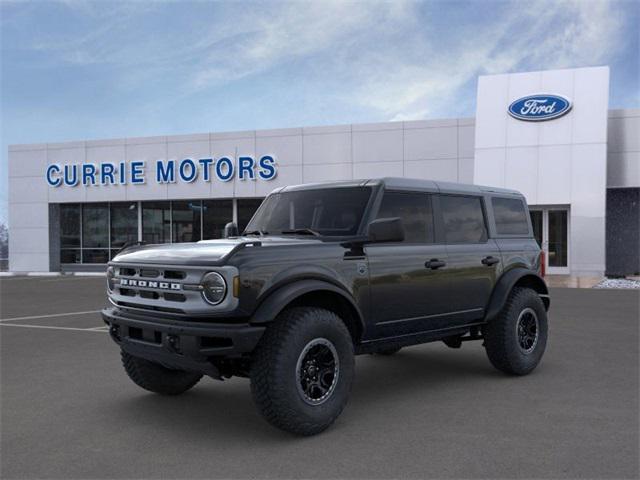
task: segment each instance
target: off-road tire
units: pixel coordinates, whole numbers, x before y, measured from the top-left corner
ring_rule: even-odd
[[[335,313],[321,308],[311,307],[294,307],[284,311],[268,326],[253,355],[250,377],[252,395],[259,411],[269,423],[287,432],[306,436],[320,433],[333,423],[345,407],[351,387],[354,373],[354,352],[352,339],[348,330],[344,323]],[[323,403],[312,405],[306,402],[299,388],[300,383],[298,366],[306,347],[318,339],[328,340],[333,346],[338,359],[335,385]]]
[[[390,356],[395,354],[399,352],[402,348],[403,347],[391,347],[387,348],[381,349],[375,352],[376,355],[386,356]]]
[[[164,395],[177,395],[185,392],[197,384],[202,377],[202,375],[198,373],[170,369],[158,364],[129,354],[124,351],[121,351],[122,362],[125,370],[131,380],[136,384],[142,388],[152,392]]]
[[[515,287],[511,292],[500,314],[486,325],[483,329],[485,346],[488,357],[494,367],[506,373],[516,375],[526,375],[536,368],[542,357],[546,347],[548,331],[548,325],[547,314],[543,303],[538,294],[532,289]],[[517,330],[520,314],[531,308],[537,318],[537,340],[529,353],[525,353],[519,345],[519,340]]]

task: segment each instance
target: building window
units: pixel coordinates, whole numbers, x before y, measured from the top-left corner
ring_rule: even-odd
[[[192,242],[201,240],[201,215],[202,203],[197,199],[192,201],[175,201],[171,203],[172,219],[172,243]]]
[[[239,232],[242,233],[248,224],[254,214],[264,199],[237,199],[237,223]]]
[[[84,204],[82,207],[82,263],[107,263],[109,259],[109,208],[107,203],[102,204]]]
[[[127,202],[125,203],[114,203],[110,204],[110,238],[111,258],[123,247],[138,240],[138,206],[137,202]]]
[[[223,238],[225,225],[233,220],[233,201],[230,199],[226,200],[204,200],[202,208],[203,220],[203,239],[216,239]]]
[[[78,263],[105,264],[123,247],[138,240],[140,219],[142,224],[141,238],[145,242],[151,244],[194,242],[204,239],[215,239],[223,237],[225,225],[233,220],[234,200],[230,199],[220,200],[197,200],[105,203],[60,204],[60,260],[62,264]],[[238,219],[241,230],[244,228],[261,203],[262,199],[245,199],[237,201]]]
[[[81,263],[81,207],[77,204],[62,204],[60,208],[60,259],[62,263]]]
[[[171,240],[171,206],[169,201],[162,202],[146,202],[142,203],[142,240],[147,243],[153,244],[162,243],[169,243]]]

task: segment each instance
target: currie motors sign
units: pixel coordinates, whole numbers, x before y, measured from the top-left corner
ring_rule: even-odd
[[[275,157],[271,155],[265,155],[256,160],[250,156],[239,156],[236,160],[232,157],[210,158],[202,158],[197,160],[186,158],[179,161],[171,159],[167,160],[158,160],[149,164],[143,160],[137,161],[113,163],[109,162],[70,164],[49,164],[46,169],[46,181],[52,187],[68,186],[73,187],[78,185],[89,186],[120,185],[136,185],[145,184],[148,177],[159,184],[180,182],[187,183],[198,181],[210,182],[214,179],[223,182],[227,182],[237,178],[241,180],[271,180],[277,176],[277,168]]]
[[[536,94],[523,97],[516,100],[509,105],[508,111],[511,116],[517,119],[525,121],[543,121],[558,118],[568,113],[572,107],[571,101],[567,98],[559,95],[547,94]]]

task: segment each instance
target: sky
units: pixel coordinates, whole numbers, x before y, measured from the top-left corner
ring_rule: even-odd
[[[142,1],[133,2],[29,1],[0,0],[1,76],[0,222],[7,222],[7,149],[10,144],[55,142],[76,140],[369,122],[474,116],[477,75],[603,65],[611,67],[610,108],[638,108],[640,104],[640,1],[618,1],[485,1],[301,2],[192,2]]]

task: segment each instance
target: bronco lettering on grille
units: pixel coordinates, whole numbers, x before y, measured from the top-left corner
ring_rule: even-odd
[[[153,281],[141,280],[133,279],[121,278],[119,282],[121,286],[131,287],[146,288],[155,288],[169,290],[181,290],[182,286],[178,283],[174,283],[158,281]]]

